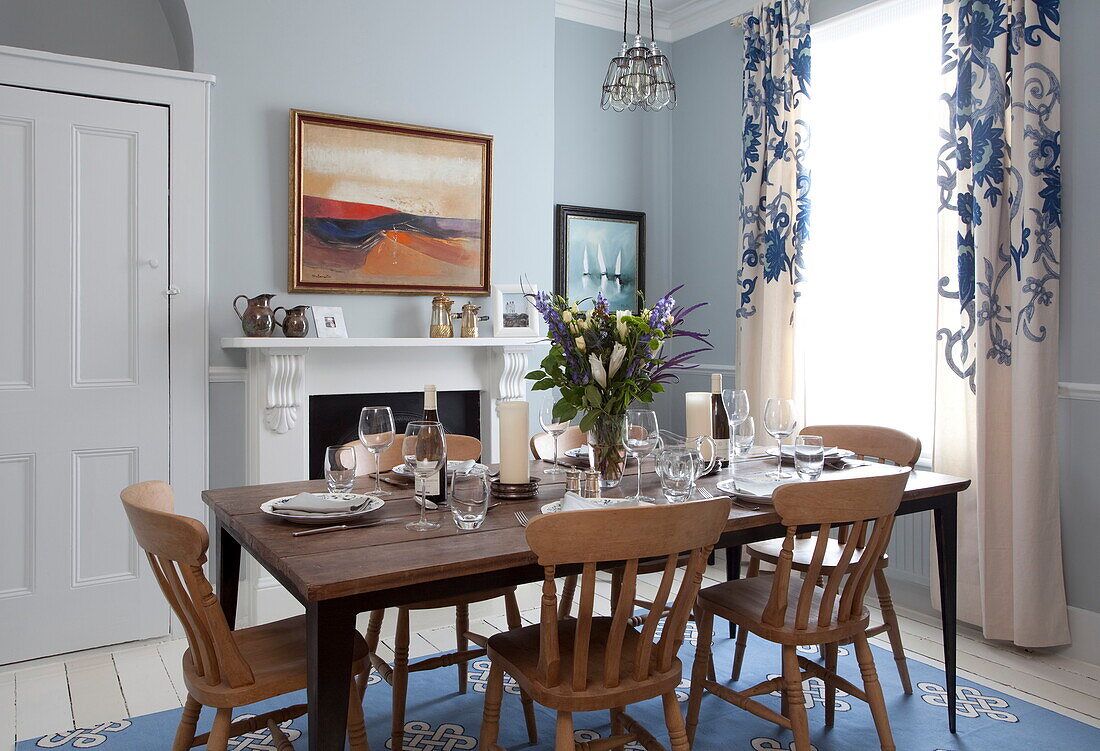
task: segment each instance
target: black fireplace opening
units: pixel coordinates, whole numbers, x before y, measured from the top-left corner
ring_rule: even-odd
[[[324,453],[328,446],[339,445],[358,440],[358,421],[361,408],[367,406],[388,406],[393,410],[396,432],[399,441],[410,421],[422,419],[424,410],[422,391],[410,392],[321,395],[310,395],[309,440],[309,479],[323,479]],[[448,433],[472,436],[481,439],[480,391],[440,391],[437,395],[437,403],[440,420]]]

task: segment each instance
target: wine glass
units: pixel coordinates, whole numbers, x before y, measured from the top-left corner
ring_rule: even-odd
[[[436,421],[412,421],[407,425],[402,445],[402,454],[408,467],[413,471],[415,478],[415,490],[420,506],[420,515],[418,520],[406,524],[406,528],[413,531],[428,531],[439,528],[440,523],[426,520],[426,506],[427,502],[426,483],[428,478],[438,473],[446,464],[446,445],[445,432],[441,423]]]
[[[373,492],[374,496],[387,496],[391,493],[382,490],[380,481],[381,461],[381,456],[393,443],[395,439],[395,428],[393,414],[390,407],[364,407],[361,411],[359,422],[358,431],[360,441],[366,450],[374,455],[375,470],[375,488]]]
[[[777,398],[769,398],[766,402],[764,412],[764,426],[766,430],[777,442],[777,467],[775,471],[768,473],[768,477],[779,480],[790,479],[793,475],[782,470],[782,440],[794,433],[798,422],[795,403],[793,399]]]
[[[644,501],[652,501],[655,499],[641,494],[641,465],[642,459],[649,456],[659,445],[660,439],[657,415],[655,411],[650,409],[635,408],[627,410],[627,452],[637,460],[637,493],[632,499],[639,502]]]
[[[552,466],[543,471],[548,475],[558,475],[567,472],[566,468],[559,465],[559,437],[569,428],[570,420],[561,420],[553,415],[553,411],[557,400],[554,395],[550,394],[545,399],[540,407],[539,418],[542,429],[553,437],[554,449]]]
[[[721,392],[730,427],[731,438],[736,432],[737,427],[749,416],[749,401],[747,391],[743,389],[726,389]]]

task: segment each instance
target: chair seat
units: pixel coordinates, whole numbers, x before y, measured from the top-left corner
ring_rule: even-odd
[[[217,708],[234,708],[305,688],[307,683],[306,666],[307,645],[305,616],[299,616],[231,632],[242,656],[253,672],[255,682],[235,689],[224,680],[211,687],[202,676],[197,674],[190,649],[183,656],[184,681],[190,695],[204,705]],[[367,655],[366,641],[355,631],[352,664],[361,660]]]
[[[817,542],[817,535],[795,539],[793,551],[792,566],[794,570],[806,571],[811,563]],[[777,564],[785,538],[776,538],[748,544],[749,555],[769,564]],[[837,565],[842,555],[843,545],[831,537],[827,544],[823,564],[823,575]],[[857,548],[849,565],[854,568],[862,556],[863,548]],[[882,554],[879,568],[887,568],[889,561],[888,554]]]
[[[711,612],[773,642],[788,645],[809,645],[839,642],[865,630],[869,622],[869,611],[863,607],[860,618],[839,623],[834,618],[825,626],[818,626],[816,617],[825,590],[815,586],[809,612],[809,623],[805,629],[795,629],[796,607],[804,581],[800,579],[792,580],[788,588],[786,618],[783,627],[763,623],[762,616],[772,590],[774,576],[769,573],[752,578],[730,581],[700,590],[698,604]]]
[[[605,647],[612,622],[611,617],[592,618],[588,660],[588,689],[580,692],[571,689],[575,631],[578,621],[570,620],[559,621],[560,677],[559,685],[551,687],[545,684],[538,666],[540,647],[540,628],[538,624],[494,635],[488,641],[488,653],[493,662],[499,664],[537,702],[551,709],[570,712],[608,709],[645,700],[674,690],[680,684],[682,667],[679,659],[674,659],[668,671],[659,672],[655,670],[643,683],[633,680],[634,654],[641,636],[635,628],[626,628],[622,649],[620,684],[613,688],[604,688]]]

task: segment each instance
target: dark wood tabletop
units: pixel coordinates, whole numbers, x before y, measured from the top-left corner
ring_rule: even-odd
[[[532,462],[532,475],[544,477],[535,500],[505,502],[490,510],[482,527],[474,531],[459,530],[451,523],[449,511],[428,511],[429,516],[442,522],[439,529],[425,533],[405,530],[405,522],[419,513],[409,489],[384,486],[394,493],[373,516],[395,520],[377,526],[295,538],[292,534],[304,527],[275,519],[259,511],[262,501],[306,491],[324,492],[324,481],[295,482],[204,491],[203,500],[213,509],[219,521],[287,585],[301,602],[318,601],[467,575],[530,565],[536,563],[513,512],[524,511],[529,517],[539,513],[542,506],[563,496],[564,478],[543,475],[547,463]],[[903,505],[926,497],[957,492],[969,486],[969,480],[916,470],[908,483]],[[769,506],[761,504],[759,512],[734,505],[726,531],[779,524],[779,518]],[[891,470],[880,465],[872,464],[842,471],[826,470],[822,478],[859,476]],[[660,498],[659,481],[648,462],[643,464],[642,487],[644,494]],[[607,492],[611,496],[631,495],[637,485],[632,466],[620,487]],[[727,470],[699,480],[699,486],[717,494],[715,483],[730,476]],[[739,472],[761,471],[763,460],[736,465]],[[373,478],[359,478],[354,492],[364,492],[373,487]]]

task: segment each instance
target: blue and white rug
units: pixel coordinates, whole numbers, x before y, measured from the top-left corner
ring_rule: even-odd
[[[1046,748],[1100,750],[1100,729],[971,682],[960,681],[957,690],[958,734],[948,733],[943,672],[912,659],[908,660],[915,693],[908,697],[902,693],[891,653],[875,647],[875,659],[886,697],[896,745],[903,751],[1033,751]],[[416,751],[471,751],[477,748],[489,661],[483,658],[470,663],[470,693],[458,695],[454,668],[411,674],[404,747]],[[17,744],[17,751],[36,749],[101,749],[105,751],[131,751],[170,748],[181,713],[179,709],[54,734]],[[709,695],[704,697],[695,748],[703,751],[791,751],[790,733]],[[879,748],[871,716],[865,704],[838,691],[835,728],[824,728],[824,685],[816,677],[804,683],[814,751],[873,751]],[[390,687],[373,673],[364,701],[370,743],[373,750],[390,749]],[[507,679],[499,743],[509,749],[529,748],[516,685]],[[779,672],[779,649],[751,636],[740,687],[751,685]],[[660,699],[629,707],[628,711],[668,746]],[[577,713],[574,718],[578,742],[609,735],[607,712]],[[231,740],[229,751],[274,751],[267,729]],[[555,714],[536,704],[541,748],[553,748]],[[235,718],[305,701],[304,692],[239,709]],[[729,674],[734,642],[720,638],[714,647],[718,677]],[[299,750],[307,747],[306,717],[282,723],[287,735]],[[842,647],[839,663],[842,675],[861,686],[854,654]],[[696,642],[692,623],[681,656],[688,676]],[[213,714],[205,710],[199,724],[199,733],[208,731]],[[678,689],[685,710],[690,682],[685,678]],[[779,709],[779,694],[763,698]],[[644,751],[639,744],[629,744],[628,751]],[[806,655],[815,658],[817,649],[807,649]]]

